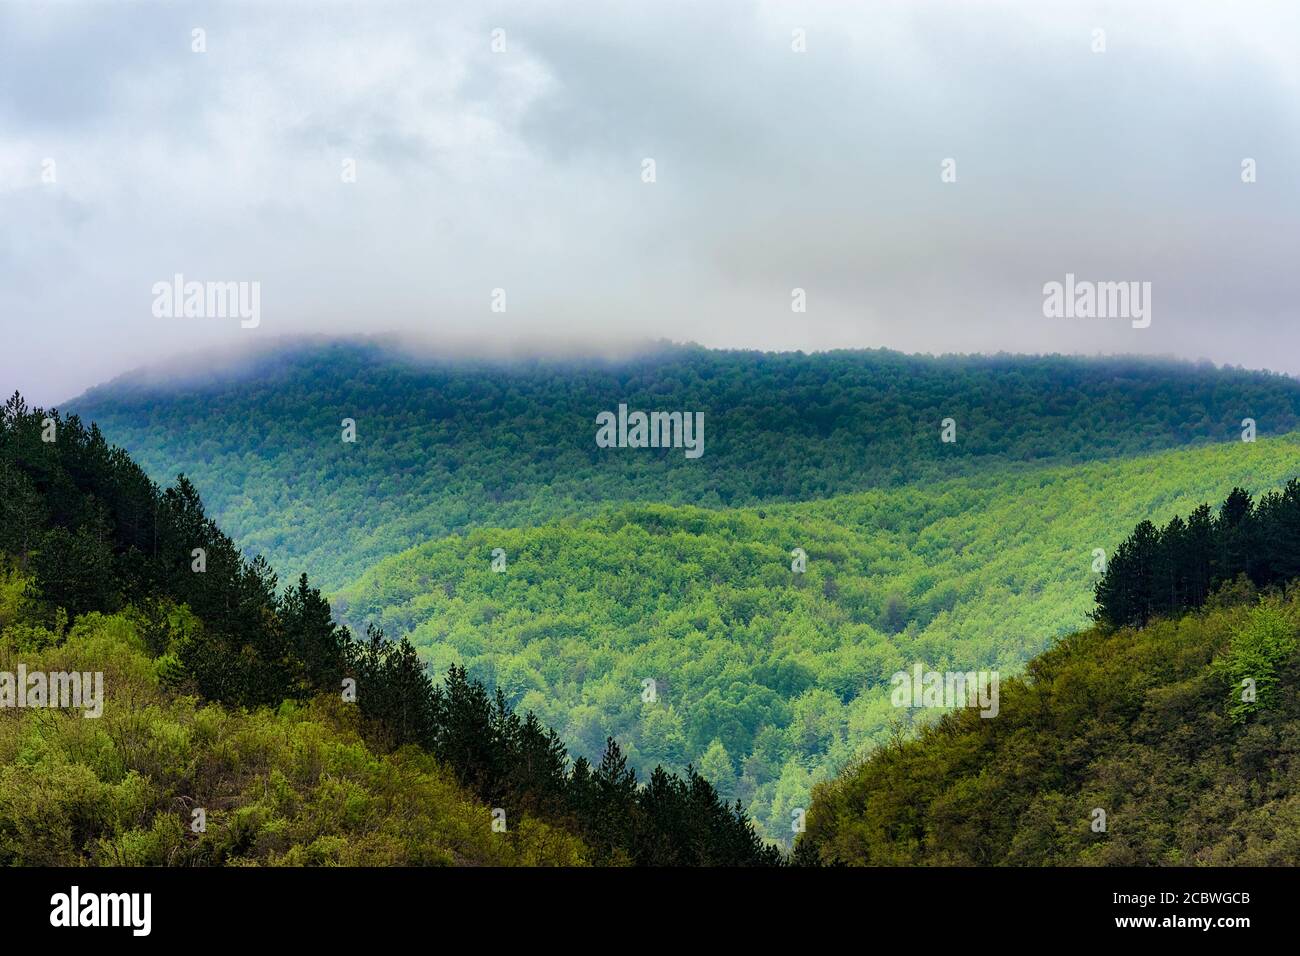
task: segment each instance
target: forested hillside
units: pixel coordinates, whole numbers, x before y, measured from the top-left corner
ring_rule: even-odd
[[[102,718],[86,720],[78,710],[6,709],[0,717],[0,865],[60,866],[307,865],[580,865],[590,856],[578,837],[530,817],[520,817],[504,834],[492,831],[491,808],[474,799],[436,759],[413,748],[384,754],[365,743],[353,708],[328,698],[249,711],[204,702],[169,687],[167,668],[147,647],[148,625],[136,613],[86,614],[69,627],[50,627],[34,620],[40,611],[24,602],[25,581],[6,560],[0,591],[0,671],[103,672],[107,700]],[[193,832],[198,810],[204,832]]]
[[[811,499],[1013,465],[1084,462],[1200,443],[1238,440],[1243,418],[1254,418],[1262,435],[1280,435],[1300,423],[1300,383],[1280,375],[1151,360],[992,356],[928,358],[880,350],[805,354],[714,351],[666,346],[636,359],[617,361],[445,362],[412,358],[400,348],[369,341],[303,342],[266,351],[222,369],[172,380],[141,374],[124,377],[70,402],[67,409],[96,422],[162,483],[183,472],[193,480],[215,518],[250,552],[262,553],[287,578],[307,570],[329,592],[349,583],[378,560],[456,531],[485,526],[526,526],[624,501],[690,504],[711,508]],[[622,403],[633,409],[704,413],[704,454],[691,461],[680,450],[597,448],[595,416]],[[342,441],[344,418],[356,421],[356,443]],[[941,422],[953,419],[956,442],[941,442]]]
[[[767,836],[784,841],[814,785],[886,737],[901,715],[887,701],[890,675],[905,665],[1016,670],[1051,641],[1088,620],[1097,548],[1110,556],[1122,529],[1149,515],[1162,522],[1240,484],[1268,490],[1295,474],[1296,439],[1272,439],[1300,422],[1300,382],[1265,373],[1132,359],[907,356],[885,351],[776,355],[671,347],[622,361],[443,362],[412,358],[375,340],[282,346],[203,375],[126,377],[76,400],[161,479],[185,470],[245,548],[264,552],[282,573],[309,567],[336,594],[339,613],[358,630],[371,624],[410,639],[436,675],[454,665],[555,729],[575,754],[597,763],[612,733],[642,779],[659,763],[683,775],[691,764],[750,809]],[[681,450],[597,448],[596,416],[622,404],[641,410],[704,412],[704,454],[691,460]],[[1255,420],[1261,441],[1241,442],[1245,418]],[[797,547],[807,554],[806,574],[790,570]],[[355,421],[356,442],[343,442],[343,419]],[[1160,449],[1216,445],[1146,458]],[[940,440],[946,418],[956,441]]]
[[[1199,507],[1189,520],[1178,517],[1146,557],[1133,548],[1152,537],[1145,521],[1126,542],[1126,561],[1113,563],[1098,588],[1100,623],[1065,639],[1031,662],[1022,678],[1001,683],[1001,705],[995,720],[966,707],[949,714],[911,740],[901,734],[836,780],[818,787],[795,858],[804,862],[872,865],[1296,865],[1300,863],[1300,590],[1295,587],[1296,555],[1300,555],[1300,483],[1267,495],[1257,504],[1240,488],[1217,509]],[[1114,626],[1134,613],[1126,599],[1133,595],[1175,592],[1189,597],[1143,614],[1144,627]],[[1180,529],[1202,527],[1204,535],[1187,536]],[[1177,581],[1204,585],[1177,591]]]
[[[1253,606],[1247,591],[1232,598],[1246,603],[1151,622],[1145,629],[1090,629],[1070,637],[1030,664],[1024,680],[1002,682],[1000,715],[988,721],[969,708],[954,713],[915,740],[900,739],[878,750],[865,764],[817,790],[796,855],[804,861],[872,865],[1300,865],[1300,710],[1296,596]],[[1273,660],[1285,690],[1241,722],[1232,718],[1233,662],[1262,656]]]
[[[762,844],[739,805],[726,805],[700,774],[653,772],[642,787],[612,738],[597,764],[570,758],[557,735],[454,667],[435,685],[408,640],[392,641],[373,628],[360,640],[334,621],[329,604],[304,576],[283,591],[263,558],[247,559],[210,518],[186,479],[163,491],[93,426],[27,406],[17,393],[0,410],[0,663],[12,698],[14,673],[41,674],[37,687],[55,686],[45,671],[100,673],[103,687],[93,707],[48,706],[42,690],[30,707],[7,698],[0,717],[0,861],[22,863],[556,863],[740,865],[780,863],[779,852]],[[190,828],[195,808],[212,812],[212,830]]]
[[[1300,435],[1078,466],[1003,471],[810,502],[718,511],[661,505],[625,505],[593,519],[564,520],[526,529],[481,529],[423,545],[377,566],[336,600],[344,619],[407,635],[436,671],[456,663],[504,693],[511,704],[536,711],[579,753],[597,756],[608,732],[617,735],[634,766],[700,767],[726,796],[739,798],[773,838],[790,838],[792,811],[808,805],[810,789],[919,712],[890,706],[890,675],[919,662],[939,670],[997,669],[1010,675],[1057,637],[1087,623],[1099,574],[1095,548],[1111,555],[1126,528],[1149,516],[1163,522],[1242,485],[1262,490],[1284,486],[1300,463]],[[796,547],[808,555],[805,573],[791,571]],[[654,700],[646,700],[646,680],[654,680]]]

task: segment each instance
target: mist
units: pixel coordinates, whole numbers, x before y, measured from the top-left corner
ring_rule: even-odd
[[[0,6],[0,383],[52,404],[132,368],[181,355],[236,354],[302,335],[398,335],[440,355],[622,354],[659,340],[752,349],[892,348],[915,352],[1140,353],[1299,372],[1297,235],[1300,11],[1286,3],[1034,4],[1030,3],[750,3],[389,3],[172,5],[79,3]],[[1071,274],[1096,282],[1150,282],[1151,323],[1043,315],[1043,287]],[[156,315],[151,289],[180,275],[196,282],[258,283],[262,313],[255,329],[221,316]]]

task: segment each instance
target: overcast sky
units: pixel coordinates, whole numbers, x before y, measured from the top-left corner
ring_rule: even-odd
[[[375,333],[400,330],[461,341],[525,341],[581,348],[650,337],[754,348],[892,347],[909,351],[1148,352],[1300,372],[1300,218],[1300,5],[1290,2],[735,2],[291,3],[169,4],[0,2],[0,385],[50,404],[144,362],[185,352],[306,332]],[[1043,285],[1069,273],[1082,280],[1151,282],[1151,323],[1043,317]],[[236,318],[157,318],[152,287],[180,272],[187,280],[260,282],[260,326],[246,330]],[[805,289],[807,312],[792,312],[792,289]],[[495,288],[506,289],[506,312],[490,311]],[[1242,182],[1242,160],[1254,159],[1257,182]],[[195,27],[203,29],[207,52],[193,52]],[[956,182],[941,177],[947,158],[955,160]],[[355,160],[356,182],[343,182],[347,159]]]

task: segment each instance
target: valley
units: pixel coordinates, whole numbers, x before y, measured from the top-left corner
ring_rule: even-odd
[[[792,814],[808,805],[812,789],[930,711],[893,708],[889,700],[889,675],[914,666],[1012,675],[1059,636],[1086,624],[1101,561],[1133,523],[1217,499],[1237,484],[1258,492],[1283,484],[1300,460],[1296,436],[1266,437],[1299,425],[1300,385],[1279,375],[1137,360],[984,357],[931,359],[881,352],[775,355],[669,348],[625,363],[430,363],[373,343],[326,342],[263,355],[241,373],[168,384],[111,383],[74,402],[162,480],[184,471],[246,551],[266,554],[284,577],[303,567],[332,594],[335,614],[358,632],[370,624],[411,640],[435,677],[454,664],[558,730],[574,754],[597,760],[612,734],[642,778],[655,766],[701,769],[725,798],[741,800],[768,838],[788,843]],[[600,409],[628,407],[704,409],[711,421],[709,455],[687,462],[679,449],[599,449],[590,437]],[[339,443],[336,423],[344,415],[359,422],[357,443]],[[1259,442],[1241,442],[1239,422],[1248,413],[1262,423]],[[941,442],[940,421],[962,425]]]

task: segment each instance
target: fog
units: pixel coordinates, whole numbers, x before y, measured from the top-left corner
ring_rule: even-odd
[[[401,333],[447,352],[617,354],[659,338],[722,347],[805,349],[885,346],[909,351],[1140,352],[1300,372],[1295,249],[1299,247],[1300,13],[1293,3],[909,3],[765,2],[529,3],[0,4],[0,385],[52,404],[146,362],[264,346],[286,336]],[[1150,282],[1150,325],[1120,319],[1044,317],[1044,286],[1069,275],[1096,282]],[[257,284],[261,302],[256,326],[225,315],[157,314],[155,286],[184,281]]]

